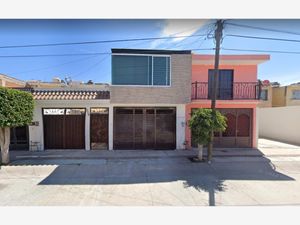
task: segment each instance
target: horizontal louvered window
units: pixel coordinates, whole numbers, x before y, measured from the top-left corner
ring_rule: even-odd
[[[166,86],[170,85],[170,56],[148,56],[140,55],[142,56],[130,55],[112,55],[112,85],[131,85]]]

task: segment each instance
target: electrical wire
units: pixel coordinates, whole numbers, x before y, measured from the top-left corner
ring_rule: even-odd
[[[272,53],[290,54],[300,54],[300,52],[291,51],[287,51],[273,50],[267,50],[251,49],[245,49],[229,48],[222,48],[224,47],[220,48],[223,50],[232,51],[250,52],[257,52]]]
[[[73,63],[77,62],[82,61],[96,57],[98,56],[88,56],[90,57],[85,57],[78,59],[70,61],[65,62],[63,63],[57,64],[50,66],[40,68],[36,69],[30,70],[19,72],[12,72],[11,74],[17,75],[22,74],[33,72],[37,72],[40,71],[54,68],[62,66]]]
[[[0,55],[0,58],[27,58],[44,57],[58,57],[75,56],[83,56],[88,55],[92,56],[103,55],[112,55],[112,53],[106,52],[100,52],[96,53],[83,53],[65,54],[46,54],[28,55]],[[170,50],[168,49],[159,49],[162,50]],[[192,50],[194,49],[190,49],[188,50]],[[204,49],[202,50],[206,50],[208,49]],[[201,50],[200,48],[199,50]]]
[[[59,43],[40,44],[20,45],[14,45],[4,46],[0,46],[0,49],[9,48],[21,48],[40,47],[45,47],[58,46],[77,45],[95,44],[108,43],[123,42],[140,41],[151,40],[170,39],[187,37],[198,36],[207,36],[204,34],[198,34],[194,35],[183,35],[172,37],[169,36],[165,37],[155,37],[143,38],[123,39],[111,40],[91,41],[79,42]]]
[[[81,56],[88,55],[92,56],[101,55],[111,55],[111,53],[107,52],[97,52],[93,53],[81,53],[59,54],[45,54],[27,55],[0,55],[0,58],[26,58],[43,57],[57,57],[74,56]]]
[[[197,38],[197,39],[191,42],[186,43],[177,45],[176,43],[175,47],[185,46],[185,45],[189,44],[190,46],[194,44],[198,41],[201,41],[198,47],[200,48],[203,44],[209,37],[213,30],[212,29],[211,25],[214,25],[214,23],[211,23],[206,25],[207,27],[205,33],[208,34],[204,37]]]
[[[265,40],[278,41],[293,42],[300,42],[300,40],[294,39],[290,39],[278,38],[266,37],[254,36],[242,35],[232,34],[228,34],[225,36],[236,37],[242,38],[253,39],[258,39]]]
[[[201,36],[203,37],[207,37],[210,26],[214,24],[215,23],[209,23],[207,24],[206,24],[202,27],[197,30],[194,34],[194,35],[198,33],[198,32],[202,30],[206,27],[205,35],[206,33],[206,35]],[[173,48],[177,48],[177,47],[186,45],[189,43],[183,43],[189,38],[185,38],[174,45],[173,43],[170,43],[172,47]],[[198,26],[200,25],[196,26],[188,30],[180,32],[176,34],[174,34],[172,35],[177,35],[177,34],[182,33],[193,30],[194,29],[198,27],[200,27]],[[198,39],[198,37],[196,36],[191,36],[190,38],[196,37]],[[201,37],[199,38],[200,40],[201,38]]]
[[[274,29],[268,28],[259,27],[247,25],[244,25],[232,23],[228,22],[230,23],[226,23],[226,25],[228,25],[240,27],[254,29],[266,31],[268,31],[282,33],[290,34],[295,35],[300,35],[300,33],[290,31],[286,31]]]
[[[100,61],[98,61],[90,66],[88,69],[84,70],[73,76],[70,77],[73,78],[74,78],[79,76],[87,72],[96,67],[106,60],[108,57],[109,56],[107,56],[103,57]]]

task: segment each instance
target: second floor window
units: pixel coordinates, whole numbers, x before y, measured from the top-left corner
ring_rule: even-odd
[[[296,90],[292,91],[292,99],[299,100],[300,100],[300,90]]]
[[[112,55],[112,85],[135,85],[158,86],[170,86],[170,56],[158,56],[138,55]]]
[[[268,90],[262,90],[261,93],[260,99],[266,101],[268,100]]]

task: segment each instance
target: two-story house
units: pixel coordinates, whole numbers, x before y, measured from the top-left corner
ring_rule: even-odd
[[[181,149],[185,148],[185,128],[186,124],[185,111],[185,105],[189,103],[191,98],[191,91],[190,87],[192,74],[192,58],[191,51],[149,50],[121,49],[112,49],[112,78],[110,102],[114,112],[109,116],[113,117],[113,126],[109,126],[112,138],[112,145],[114,149]]]
[[[111,85],[83,84],[73,85],[46,85],[32,86],[27,90],[32,92],[35,102],[33,122],[29,127],[29,149],[34,150],[69,149],[79,149],[94,150],[115,149],[119,150],[126,149],[184,149],[186,120],[185,115],[185,105],[191,101],[191,92],[192,60],[191,51],[116,49],[112,49],[111,63],[112,69]]]
[[[218,92],[216,108],[227,118],[227,128],[225,132],[221,133],[215,133],[214,138],[214,145],[218,147],[257,147],[257,131],[256,108],[259,101],[259,87],[257,79],[257,65],[270,59],[269,55],[220,55],[220,67],[218,85]],[[186,105],[186,117],[189,121],[193,109],[202,108],[211,108],[211,98],[213,81],[214,65],[214,55],[193,55],[192,62],[192,84],[191,103]],[[190,129],[186,126],[186,139],[189,147],[194,145],[191,135]]]

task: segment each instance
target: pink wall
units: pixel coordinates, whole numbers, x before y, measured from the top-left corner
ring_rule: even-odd
[[[234,71],[234,82],[257,82],[257,65],[222,65],[221,64],[220,69],[233,69]],[[198,81],[199,82],[208,82],[208,70],[214,68],[213,65],[192,65],[192,82]]]
[[[234,82],[257,82],[257,65],[270,59],[270,55],[220,55],[220,69],[230,69],[234,70]],[[208,82],[208,70],[214,68],[214,55],[193,55],[192,76],[192,82],[198,81],[199,82]],[[252,147],[257,148],[256,131],[256,108],[258,100],[246,100],[217,100],[216,108],[251,108],[253,112],[252,119]],[[211,108],[211,100],[201,100],[193,100],[192,103],[186,105],[186,120],[188,121],[190,118],[191,108]],[[250,85],[247,90],[244,86],[238,86],[234,91],[234,96],[254,96],[252,95],[247,95],[247,93],[255,93],[255,89]],[[187,147],[190,148],[191,146],[191,135],[190,130],[188,126],[186,126],[186,141],[188,141]],[[196,95],[207,96],[207,86],[202,85],[202,89],[200,88]]]
[[[252,118],[252,146],[253,148],[257,148],[256,131],[256,103],[246,103],[248,104],[242,103],[237,103],[237,102],[230,104],[228,104],[229,100],[225,100],[227,101],[217,101],[216,108],[248,108],[252,109],[253,113]],[[186,107],[186,121],[190,120],[191,113],[191,109],[194,108],[210,108],[211,105],[209,100],[206,100],[201,103],[195,103],[187,104]],[[185,132],[187,144],[187,148],[190,149],[191,147],[191,134],[190,129],[187,125],[185,131]]]

